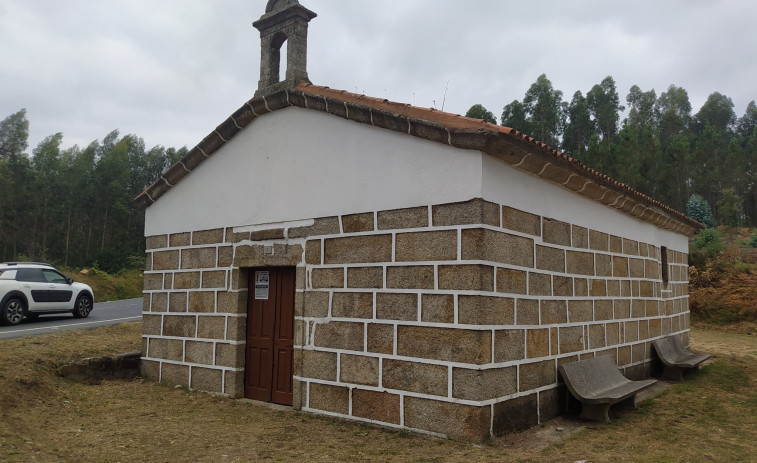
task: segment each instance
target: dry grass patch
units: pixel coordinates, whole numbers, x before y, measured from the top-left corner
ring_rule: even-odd
[[[309,415],[286,408],[276,409],[142,381],[105,381],[92,385],[69,382],[53,374],[58,365],[83,357],[139,350],[141,325],[134,323],[97,329],[1,341],[0,356],[0,461],[183,461],[216,462],[273,461],[289,462],[354,461],[446,462],[561,461],[754,461],[757,454],[757,368],[739,347],[756,340],[752,337],[729,334],[728,342],[721,342],[718,334],[710,334],[716,359],[700,372],[633,412],[625,414],[610,425],[596,424],[554,444],[555,427],[572,428],[585,424],[567,416],[539,428],[479,447]],[[701,333],[693,332],[694,348]]]

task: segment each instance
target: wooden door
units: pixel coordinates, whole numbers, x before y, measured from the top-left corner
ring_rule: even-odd
[[[249,279],[245,384],[245,397],[257,400],[287,405],[292,405],[293,395],[293,352],[294,318],[295,269],[291,267],[253,269]]]

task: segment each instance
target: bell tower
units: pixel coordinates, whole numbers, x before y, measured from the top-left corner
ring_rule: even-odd
[[[299,0],[269,0],[266,6],[265,13],[252,25],[260,31],[261,41],[260,81],[255,96],[260,96],[284,89],[291,88],[302,82],[309,82],[306,66],[307,62],[307,30],[309,21],[318,15],[299,4]],[[285,75],[283,80],[280,75],[281,57],[281,48],[285,43],[287,47],[287,58]]]

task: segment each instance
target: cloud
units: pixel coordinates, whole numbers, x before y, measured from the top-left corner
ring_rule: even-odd
[[[568,100],[577,89],[585,93],[608,74],[615,78],[622,102],[631,84],[662,93],[671,83],[684,87],[690,95],[694,114],[714,90],[733,98],[738,116],[755,97],[757,65],[751,55],[757,36],[751,20],[757,16],[757,3],[745,0],[722,1],[678,0],[609,3],[603,0],[478,1],[438,0],[304,0],[300,3],[318,13],[309,28],[309,74],[314,83],[384,98],[463,113],[473,104],[482,103],[497,116],[505,104],[522,97],[540,73],[545,73]],[[110,0],[102,3],[83,0],[0,0],[0,47],[3,51],[3,65],[0,69],[0,118],[26,107],[31,126],[30,151],[43,137],[62,130],[65,145],[85,145],[115,129],[143,137],[147,146],[193,146],[255,93],[259,76],[259,33],[250,24],[262,15],[266,0],[231,0]]]

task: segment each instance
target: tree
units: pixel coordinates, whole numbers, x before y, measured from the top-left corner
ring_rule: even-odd
[[[58,181],[60,177],[61,160],[60,155],[60,146],[63,136],[61,132],[45,138],[33,151],[33,157],[32,166],[35,172],[37,185],[34,197],[38,202],[36,209],[40,211],[39,218],[41,222],[41,231],[40,250],[42,260],[47,260],[48,245],[47,238],[49,234],[48,226],[53,212],[57,212],[55,205],[59,192]],[[35,241],[37,219],[35,218],[32,236],[32,241]]]
[[[515,129],[525,133],[530,134],[530,127],[527,121],[525,108],[521,102],[517,100],[515,100],[504,107],[501,117],[501,125]]]
[[[677,135],[685,133],[688,128],[691,117],[691,106],[687,92],[683,88],[670,85],[667,91],[662,93],[656,103],[655,108],[658,129],[663,147],[664,149]]]
[[[747,140],[753,135],[755,127],[757,127],[757,106],[753,99],[747,106],[744,116],[739,119],[737,125],[737,130],[744,139]]]
[[[542,73],[526,92],[523,102],[524,109],[529,122],[530,135],[546,144],[557,147],[564,127],[564,110],[562,102],[562,92],[553,88],[552,82]]]
[[[467,117],[479,119],[495,124],[497,123],[495,116],[481,104],[475,104],[469,109],[465,115]]]
[[[698,221],[708,227],[713,227],[717,225],[709,204],[703,197],[697,194],[689,196],[686,206],[686,214],[691,218]]]
[[[665,160],[668,187],[667,191],[668,197],[663,199],[671,206],[679,210],[685,209],[686,201],[692,190],[692,181],[690,173],[691,143],[689,137],[683,134],[678,134],[673,139],[668,142],[667,146],[662,146],[664,141],[660,140],[662,155]]]
[[[654,90],[643,92],[637,85],[633,85],[626,97],[629,108],[629,115],[623,122],[623,127],[620,132],[617,141],[616,160],[618,164],[620,180],[653,197],[669,196],[667,191],[671,185],[667,176],[671,174],[670,166],[666,164],[661,152],[658,134],[655,125],[655,112],[656,94]]]
[[[116,271],[143,258],[128,259],[144,251],[144,211],[133,203],[134,197],[186,154],[186,146],[179,149],[158,146],[146,151],[143,139],[134,135],[120,136],[117,130],[81,149],[77,145],[61,151],[63,136],[59,133],[48,136],[33,149],[31,158],[25,154],[28,128],[23,109],[0,123],[0,139],[3,151],[0,162],[0,260],[43,260],[67,266],[88,266],[97,261],[103,270]]]
[[[588,148],[589,141],[591,137],[595,132],[595,127],[590,115],[587,101],[581,91],[576,91],[573,96],[567,108],[567,123],[565,127],[563,140],[562,149],[580,159]]]
[[[101,252],[109,242],[108,238],[109,223],[119,219],[123,211],[127,208],[132,199],[128,189],[130,176],[128,157],[128,140],[124,139],[113,144],[102,144],[111,148],[107,151],[102,151],[94,172],[94,180],[98,193],[96,201],[96,208],[101,214],[102,231],[100,247]],[[112,227],[114,231],[118,232],[118,227]]]
[[[734,227],[738,227],[743,221],[743,217],[742,200],[738,194],[731,188],[727,188],[720,191],[721,196],[716,205],[719,213],[721,223],[727,226]]]
[[[0,160],[9,158],[13,156],[20,156],[24,153],[28,146],[28,133],[29,123],[26,117],[26,110],[22,109],[6,118],[0,123]]]
[[[618,131],[619,113],[625,109],[619,102],[619,98],[614,79],[610,76],[606,76],[601,83],[593,86],[591,90],[587,93],[587,101],[590,112],[596,125],[597,131],[603,141],[609,144]]]
[[[720,132],[707,123],[702,132],[693,137],[694,141],[690,154],[686,159],[690,167],[689,176],[693,191],[699,192],[713,205],[717,200],[719,191],[726,187],[722,182],[729,181],[728,176],[722,176],[721,163],[725,159],[728,146],[726,134]]]
[[[598,134],[595,133],[590,137],[588,146],[583,161],[587,165],[613,178],[618,178],[617,165],[614,161],[614,156],[615,146],[609,143],[605,143],[600,139]]]
[[[728,132],[733,128],[736,122],[736,117],[733,110],[734,104],[730,98],[717,92],[713,92],[708,98],[700,110],[695,116],[697,131],[703,131],[705,126],[709,125],[719,132]]]
[[[637,85],[633,85],[630,89],[629,93],[626,98],[629,108],[629,115],[625,122],[628,124],[632,124],[638,127],[654,126],[655,118],[654,108],[657,100],[654,89],[644,93]]]

